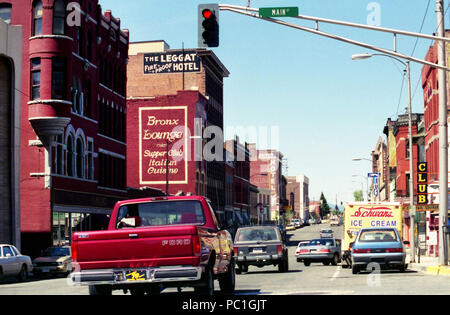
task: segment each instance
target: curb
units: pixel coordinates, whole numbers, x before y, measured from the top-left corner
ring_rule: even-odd
[[[415,264],[409,264],[409,269],[424,272],[431,275],[440,276],[450,276],[450,266],[419,266]]]

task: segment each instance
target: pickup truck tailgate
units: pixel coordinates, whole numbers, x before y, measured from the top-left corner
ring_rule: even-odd
[[[88,269],[119,268],[135,268],[169,266],[178,265],[199,265],[199,257],[194,255],[193,248],[194,238],[198,238],[197,226],[188,225],[190,226],[170,226],[133,229],[125,229],[94,232],[80,232],[75,234],[73,240],[76,252],[76,262],[82,270]]]

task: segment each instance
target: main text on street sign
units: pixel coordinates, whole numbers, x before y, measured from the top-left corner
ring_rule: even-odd
[[[259,16],[262,17],[296,17],[299,15],[299,11],[298,7],[271,7],[267,8],[259,8]]]

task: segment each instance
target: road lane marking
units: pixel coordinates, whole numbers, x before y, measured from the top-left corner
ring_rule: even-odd
[[[330,281],[334,281],[339,275],[342,268],[341,266],[338,266]]]

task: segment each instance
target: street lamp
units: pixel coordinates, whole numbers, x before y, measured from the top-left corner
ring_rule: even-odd
[[[408,82],[408,117],[409,123],[409,148],[410,154],[409,158],[410,174],[409,182],[410,192],[410,229],[411,252],[410,256],[411,258],[411,263],[415,263],[415,249],[414,234],[415,226],[414,228],[415,213],[414,200],[413,167],[413,152],[412,129],[412,106],[411,91],[410,68],[410,62],[408,61],[404,62],[398,58],[385,54],[369,54],[356,54],[352,55],[352,60],[361,60],[370,58],[373,56],[382,56],[390,58],[395,60],[399,62],[405,66]]]
[[[368,175],[367,177],[360,175],[352,175],[352,177],[360,177],[364,179],[366,179],[366,185],[367,191],[366,189],[367,198],[367,202],[369,202],[369,188],[368,177],[369,179]]]
[[[362,201],[364,201],[364,185],[362,181],[351,181],[354,183],[360,183],[361,185],[362,200],[363,199]]]

